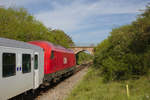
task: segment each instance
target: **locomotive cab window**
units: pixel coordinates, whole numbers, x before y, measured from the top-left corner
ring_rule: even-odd
[[[38,55],[34,55],[34,69],[38,69]]]
[[[51,57],[49,58],[53,59],[54,57],[54,51],[51,52]]]
[[[2,73],[3,77],[7,77],[12,76],[16,74],[16,54],[14,53],[3,53],[2,58],[2,71],[3,69]]]
[[[22,71],[23,73],[27,73],[31,72],[31,55],[29,54],[22,54]]]

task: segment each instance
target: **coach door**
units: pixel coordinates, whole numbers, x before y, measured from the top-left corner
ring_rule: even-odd
[[[34,89],[38,88],[39,86],[39,65],[38,67],[39,63],[39,54],[36,52],[34,55]]]
[[[19,75],[18,80],[19,85],[17,86],[24,90],[28,90],[33,88],[33,51],[25,49],[21,49],[23,50],[18,51],[18,56],[17,60],[18,64],[17,67],[17,75],[18,77]]]

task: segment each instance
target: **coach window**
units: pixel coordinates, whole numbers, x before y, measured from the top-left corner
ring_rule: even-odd
[[[34,69],[38,69],[38,55],[34,55]]]
[[[31,72],[31,55],[29,54],[22,54],[22,71],[23,73],[27,73]]]
[[[54,51],[52,51],[51,54],[51,59],[55,58],[54,57]]]
[[[2,58],[2,68],[3,72],[2,73],[3,77],[7,77],[12,76],[16,74],[16,54],[14,53],[3,53]]]

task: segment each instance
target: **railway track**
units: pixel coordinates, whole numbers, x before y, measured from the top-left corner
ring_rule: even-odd
[[[54,91],[55,93],[55,88],[59,87],[60,84],[63,84],[68,85],[67,79],[68,80],[73,77],[77,75],[76,74],[82,74],[82,72],[80,73],[80,71],[84,70],[82,69],[87,69],[87,66],[88,68],[91,64],[91,62],[89,63],[84,64],[80,65],[77,65],[76,67],[76,71],[75,69],[74,74],[70,74],[69,76],[64,77],[60,79],[56,82],[54,82],[50,83],[50,85],[43,88],[39,88],[35,91],[29,91],[26,93],[24,93],[20,95],[10,99],[8,100],[63,100],[59,98],[59,99],[56,97],[54,96],[50,97],[54,99],[43,99],[45,95],[46,94],[50,92],[53,92],[54,94],[52,95],[55,95]],[[69,82],[76,80],[76,79],[71,80],[73,79],[71,79]],[[66,87],[62,85],[61,88]],[[79,76],[76,78],[80,78],[80,75]],[[60,94],[59,92],[58,94]]]

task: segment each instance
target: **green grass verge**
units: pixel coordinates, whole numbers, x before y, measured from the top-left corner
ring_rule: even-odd
[[[79,83],[73,90],[66,100],[150,100],[150,75],[139,78],[141,79],[135,80],[131,80],[119,82],[114,82],[104,83],[102,78],[99,74],[100,71],[93,68],[89,68],[88,73],[84,76],[83,80],[79,82]],[[129,86],[129,94],[130,94],[129,98],[127,97],[126,88],[126,84],[130,85]]]

